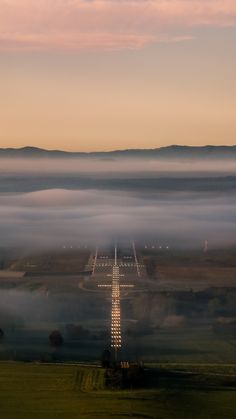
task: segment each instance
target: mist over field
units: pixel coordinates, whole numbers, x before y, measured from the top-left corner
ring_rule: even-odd
[[[212,246],[232,244],[235,240],[236,226],[235,206],[236,202],[236,166],[234,162],[214,161],[167,161],[128,159],[107,160],[89,159],[84,160],[50,159],[1,159],[0,164],[0,226],[2,242],[7,246],[29,246],[40,247],[70,244],[105,242],[115,238],[124,239],[134,238],[142,242],[149,239],[160,241],[175,247],[199,247],[206,238],[210,241]]]
[[[0,232],[1,236],[0,255],[0,328],[4,334],[0,342],[0,359],[35,360],[90,360],[98,359],[104,348],[110,347],[110,318],[111,302],[110,289],[103,291],[97,285],[110,281],[111,265],[105,263],[114,257],[114,243],[117,243],[118,259],[123,266],[122,280],[134,283],[134,290],[121,290],[121,306],[123,353],[129,359],[188,361],[205,361],[206,356],[213,361],[235,362],[235,347],[230,343],[235,330],[235,248],[236,226],[236,166],[234,160],[206,160],[188,159],[164,160],[129,158],[31,158],[18,158],[0,159]],[[50,343],[50,333],[58,329],[65,340],[58,352]],[[137,251],[137,258],[142,270],[141,278],[137,277],[133,244]],[[95,275],[91,275],[98,247]],[[209,252],[203,252],[203,246],[208,239]]]

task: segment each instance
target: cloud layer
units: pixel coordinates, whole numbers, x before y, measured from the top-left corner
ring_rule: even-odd
[[[0,51],[26,51],[43,50],[77,51],[85,49],[110,49],[141,48],[150,43],[165,42],[177,42],[191,38],[191,28],[195,26],[227,26],[236,24],[236,5],[235,0],[19,0],[1,0],[0,17]]]

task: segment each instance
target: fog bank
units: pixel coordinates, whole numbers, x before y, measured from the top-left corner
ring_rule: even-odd
[[[124,240],[134,238],[142,242],[149,239],[166,243],[171,246],[199,247],[206,238],[215,246],[235,243],[236,231],[236,170],[234,162],[220,162],[179,161],[171,162],[130,159],[119,159],[113,161],[89,159],[84,160],[48,159],[28,160],[10,159],[0,161],[0,227],[2,243],[6,246],[28,246],[32,247],[61,246],[65,243],[76,245],[84,242],[93,244],[109,241],[115,237]],[[232,176],[223,176],[227,172]]]

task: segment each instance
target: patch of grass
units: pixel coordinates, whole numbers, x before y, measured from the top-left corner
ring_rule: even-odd
[[[168,388],[160,387],[155,389],[134,391],[108,391],[100,389],[96,391],[84,391],[90,388],[86,383],[94,379],[100,386],[102,383],[103,369],[90,368],[68,365],[53,365],[10,363],[0,363],[0,414],[3,419],[83,419],[93,418],[95,419],[124,418],[185,419],[233,419],[236,415],[236,394],[235,390],[205,389]],[[162,368],[168,368],[164,364]],[[206,364],[206,369],[210,368]]]

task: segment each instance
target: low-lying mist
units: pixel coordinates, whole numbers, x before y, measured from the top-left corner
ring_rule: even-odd
[[[177,161],[168,162],[132,159],[103,160],[27,159],[0,160],[0,226],[2,243],[7,246],[28,246],[33,247],[62,246],[64,242],[74,244],[84,242],[93,244],[96,242],[103,243],[114,238],[126,240],[132,238],[142,241],[152,238],[167,243],[171,246],[190,247],[199,247],[206,238],[215,246],[235,243],[236,229],[236,214],[235,210],[236,200],[236,168],[234,162],[221,162]]]
[[[97,297],[97,301],[94,301],[93,296],[83,293],[77,292],[75,296],[73,291],[60,293],[55,293],[48,298],[42,291],[33,292],[24,290],[13,290],[1,290],[0,295],[0,310],[1,326],[4,330],[15,328],[24,327],[31,324],[42,324],[59,323],[82,322],[100,316],[104,319],[104,309],[109,309],[109,302],[107,303],[103,295]],[[101,301],[105,308],[101,309]]]
[[[103,158],[45,158],[0,158],[0,172],[1,176],[19,174],[35,174],[39,175],[60,174],[87,174],[106,175],[110,177],[121,177],[122,175],[131,177],[148,176],[151,174],[155,175],[176,176],[189,175],[189,172],[195,176],[220,175],[231,175],[236,174],[236,160],[231,160],[189,159],[185,158],[177,160],[167,160],[144,158],[131,158],[125,157],[121,158],[107,157]]]

